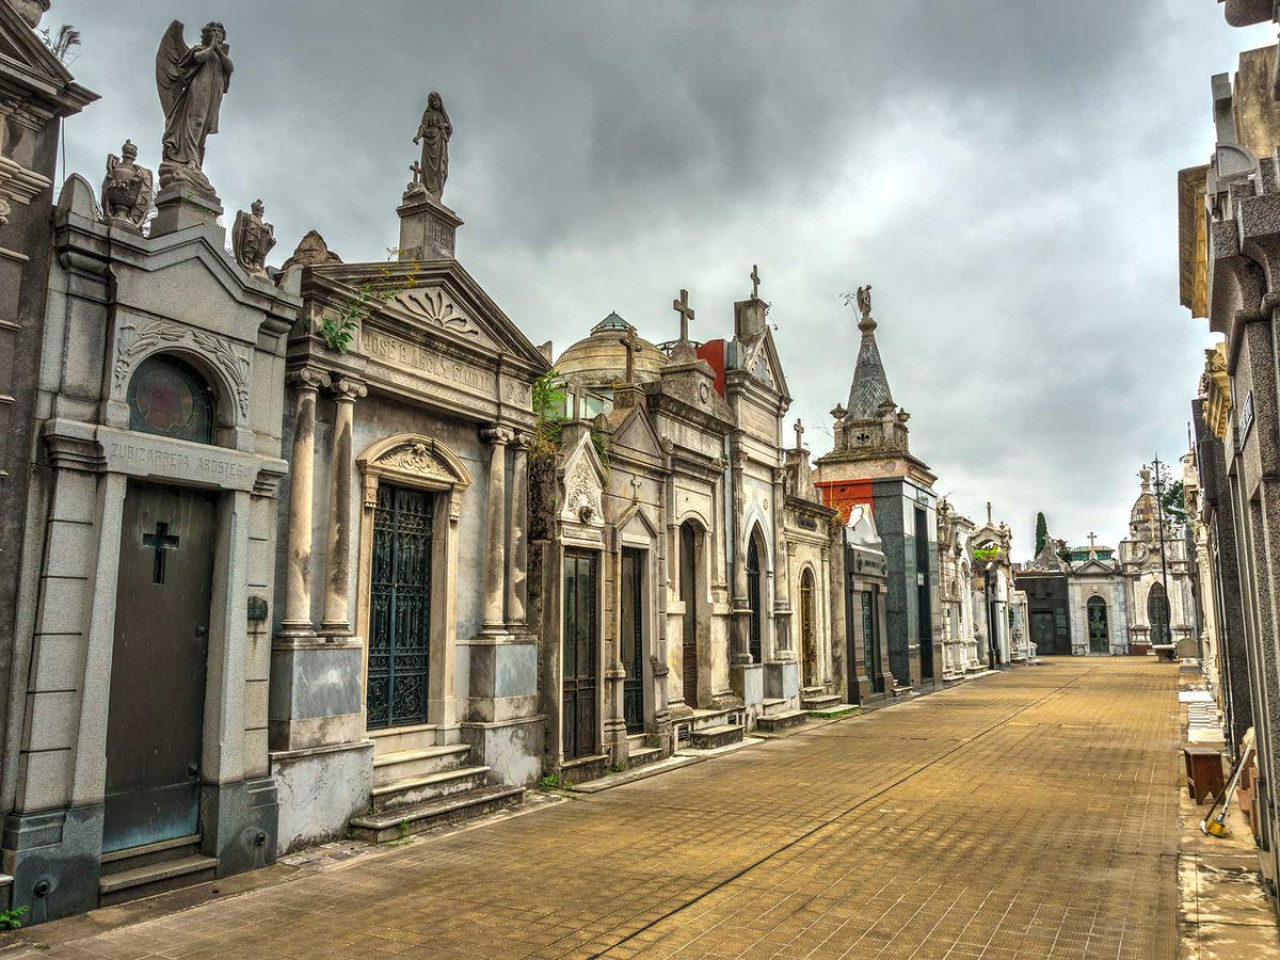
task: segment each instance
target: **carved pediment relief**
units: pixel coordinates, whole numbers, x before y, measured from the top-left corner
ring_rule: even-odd
[[[602,503],[602,494],[605,482],[604,472],[589,436],[584,434],[578,444],[568,456],[561,471],[562,503],[560,518],[563,522],[603,528],[604,518]]]
[[[397,294],[393,301],[395,305],[420,319],[469,341],[493,347],[494,343],[482,330],[461,306],[454,301],[442,287],[408,289]]]
[[[439,440],[418,435],[406,434],[385,439],[372,445],[356,461],[365,478],[364,493],[365,505],[371,508],[376,506],[378,479],[386,477],[406,484],[440,490],[452,489],[451,514],[456,515],[461,493],[473,482],[470,473],[457,455]]]
[[[251,357],[247,347],[235,344],[217,335],[158,320],[140,321],[130,320],[122,324],[117,334],[112,384],[113,395],[118,399],[123,399],[133,372],[142,360],[154,353],[174,350],[198,355],[222,376],[223,386],[232,390],[238,421],[249,417]]]

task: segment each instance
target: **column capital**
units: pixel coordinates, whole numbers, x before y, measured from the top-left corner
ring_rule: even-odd
[[[515,433],[509,428],[497,425],[493,425],[481,431],[481,437],[487,442],[494,446],[504,446],[512,442]]]
[[[305,367],[300,369],[288,372],[286,376],[286,383],[298,390],[317,390],[330,386],[331,378],[327,373],[309,367]]]
[[[514,435],[512,442],[514,449],[519,452],[525,452],[530,448],[532,441],[532,437],[528,432],[522,431],[516,431]]]
[[[331,389],[337,401],[352,403],[367,396],[368,390],[365,384],[357,380],[342,376],[331,383]]]

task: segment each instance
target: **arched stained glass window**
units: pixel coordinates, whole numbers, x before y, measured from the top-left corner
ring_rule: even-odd
[[[170,355],[158,354],[148,358],[140,364],[130,383],[127,400],[130,412],[130,430],[207,444],[213,443],[214,421],[214,396],[206,381],[192,366]]]

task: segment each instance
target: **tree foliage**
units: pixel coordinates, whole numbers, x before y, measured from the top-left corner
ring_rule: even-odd
[[[1175,479],[1163,492],[1162,503],[1166,517],[1176,526],[1184,526],[1188,521],[1188,516],[1185,508],[1183,482]]]
[[[1043,550],[1048,539],[1048,533],[1047,522],[1044,512],[1038,512],[1036,521],[1035,544],[1035,556],[1039,556]]]

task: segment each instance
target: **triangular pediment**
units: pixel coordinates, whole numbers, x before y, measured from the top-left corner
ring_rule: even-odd
[[[379,328],[427,331],[453,343],[464,344],[492,356],[501,355],[532,368],[536,375],[549,369],[547,361],[520,329],[497,305],[461,265],[451,260],[414,264],[397,262],[385,264],[358,263],[322,265],[312,268],[317,276],[347,286],[356,296],[363,284],[396,290],[387,302],[376,301],[370,318]]]
[[[605,472],[589,433],[584,432],[576,444],[567,454],[560,470],[561,492],[561,504],[560,519],[564,522],[598,527],[604,524],[602,501],[606,478]]]
[[[76,84],[70,72],[8,3],[0,1],[0,75],[30,89],[34,97],[42,101],[50,108],[60,108],[61,112],[74,113],[98,96]]]
[[[757,339],[755,343],[749,346],[745,359],[744,368],[753,377],[777,392],[787,400],[791,399],[776,344],[771,330],[767,328]]]
[[[660,439],[647,414],[642,407],[637,406],[630,409],[625,418],[615,431],[610,445],[612,450],[621,450],[630,455],[635,455],[661,461],[663,454]]]
[[[1073,572],[1075,576],[1088,575],[1113,575],[1117,573],[1116,568],[1096,558],[1091,558],[1080,565],[1073,568]]]

